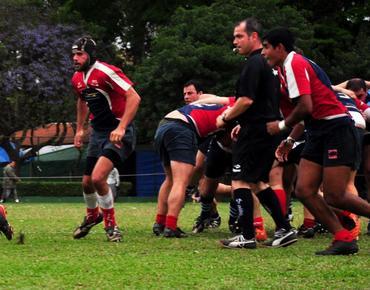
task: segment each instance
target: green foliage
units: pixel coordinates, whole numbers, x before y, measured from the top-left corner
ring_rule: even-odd
[[[56,197],[71,196],[82,196],[82,186],[81,182],[77,182],[45,181],[21,181],[17,186],[17,190],[20,196],[52,196]],[[133,194],[132,184],[128,182],[120,182],[121,195],[129,195]]]
[[[235,82],[238,76],[243,59],[232,53],[232,36],[235,23],[249,16],[255,16],[263,22],[266,30],[283,23],[294,31],[299,32],[298,43],[304,49],[309,46],[312,36],[312,32],[303,17],[294,9],[290,7],[280,7],[278,0],[266,0],[262,1],[218,1],[210,6],[201,6],[190,9],[179,7],[171,18],[169,25],[159,30],[156,37],[153,41],[150,55],[135,69],[134,78],[138,85],[138,89],[143,98],[138,118],[140,131],[141,142],[146,142],[152,138],[157,122],[168,112],[183,104],[182,94],[183,84],[190,79],[197,79],[203,84],[207,92],[223,95],[233,95]]]
[[[217,240],[231,236],[227,228],[228,204],[222,202],[219,207],[223,222],[219,229],[209,230],[197,235],[190,234],[188,238],[180,239],[168,239],[154,236],[151,232],[151,227],[154,221],[156,206],[153,202],[120,202],[115,205],[117,222],[123,230],[123,243],[107,243],[101,224],[94,227],[88,236],[80,240],[72,240],[72,231],[80,223],[85,212],[85,208],[81,198],[25,199],[19,204],[7,204],[9,222],[14,226],[16,238],[22,230],[24,234],[24,244],[17,244],[17,239],[8,242],[4,236],[0,236],[0,259],[3,265],[1,272],[0,289],[367,289],[369,285],[370,251],[369,239],[363,235],[359,240],[360,251],[358,255],[350,257],[343,256],[323,257],[314,257],[314,251],[322,249],[331,243],[331,235],[319,235],[313,239],[301,239],[295,244],[287,248],[271,249],[260,247],[255,250],[229,250],[220,248]],[[199,204],[187,203],[180,217],[180,225],[185,232],[190,232],[192,223],[199,211]],[[294,204],[296,227],[302,220],[302,206]],[[272,221],[268,217],[265,220],[270,236],[273,230]]]

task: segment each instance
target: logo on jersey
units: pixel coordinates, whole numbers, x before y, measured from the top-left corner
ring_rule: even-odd
[[[235,173],[241,172],[241,165],[239,164],[235,164],[237,165],[234,165],[232,170],[234,174]]]
[[[328,159],[335,160],[333,159],[338,159],[338,153],[337,149],[329,149],[328,152]]]
[[[78,90],[79,89],[83,87],[83,86],[82,82],[78,82],[77,85]]]
[[[96,79],[92,79],[94,80],[91,80],[91,86],[93,86],[98,87],[99,85],[97,80]]]

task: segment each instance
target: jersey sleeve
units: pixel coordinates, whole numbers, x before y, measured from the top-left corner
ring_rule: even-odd
[[[356,98],[355,100],[354,98],[355,103],[357,108],[363,112],[369,108],[369,106],[360,100]]]
[[[120,91],[124,93],[125,93],[131,88],[133,84],[131,80],[122,72],[122,70],[114,66],[107,66],[104,71],[108,77],[109,78],[109,82],[113,89],[119,92]]]
[[[311,95],[311,91],[310,80],[308,70],[308,63],[301,58],[297,58],[292,60],[292,61],[285,65],[286,78],[287,86],[289,93],[289,98],[293,99],[306,94]]]

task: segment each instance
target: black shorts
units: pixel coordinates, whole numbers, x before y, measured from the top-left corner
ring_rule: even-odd
[[[202,152],[205,156],[206,155],[210,145],[211,141],[212,140],[214,136],[212,135],[208,136],[205,138],[201,138],[203,139],[199,140],[198,150]]]
[[[154,140],[154,145],[156,150],[159,154],[163,165],[167,167],[170,166],[170,161],[177,161],[189,164],[195,165],[197,149],[197,137],[194,131],[190,125],[180,120],[165,120],[160,123],[157,129]]]
[[[275,151],[280,137],[268,135],[266,128],[266,124],[254,124],[241,127],[238,139],[233,145],[232,153],[233,157],[232,180],[241,180],[250,183],[256,183],[260,181],[264,182],[268,182],[269,178],[269,173],[273,164]]]
[[[111,130],[99,131],[93,129],[91,134],[89,138],[89,143],[87,151],[87,161],[85,170],[84,175],[90,176],[92,172],[99,157],[104,156],[111,160],[115,167],[119,167],[119,165],[125,161],[135,149],[136,145],[136,131],[134,126],[131,123],[126,129],[125,134],[122,140],[122,146],[118,147],[109,141],[110,137]]]
[[[209,178],[216,179],[222,177],[225,173],[226,169],[230,167],[232,163],[232,156],[231,152],[228,152],[223,149],[221,144],[217,141],[217,137],[215,135],[211,140],[209,146],[206,156],[205,176]]]
[[[288,159],[287,161],[282,163],[284,165],[295,164],[299,164],[300,158],[301,160],[301,155],[305,145],[305,141],[297,141],[299,142],[295,142],[294,146],[288,155]]]
[[[324,167],[343,166],[347,166],[353,169],[357,169],[359,165],[361,151],[360,144],[360,137],[351,119],[347,117],[337,118],[338,119],[312,121],[307,128],[307,137],[305,146],[302,153],[302,158],[303,158],[316,163]]]

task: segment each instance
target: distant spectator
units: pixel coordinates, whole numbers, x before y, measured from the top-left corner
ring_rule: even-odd
[[[14,200],[17,204],[20,201],[17,192],[16,188],[16,184],[20,181],[20,179],[16,174],[16,161],[11,161],[9,164],[4,167],[3,172],[3,191],[2,196],[0,202],[3,203],[9,198],[12,193],[13,195]]]
[[[114,199],[115,200],[117,199],[119,192],[120,178],[118,169],[114,167],[108,176],[107,181],[108,184],[112,191]]]

